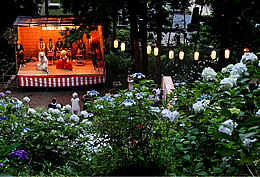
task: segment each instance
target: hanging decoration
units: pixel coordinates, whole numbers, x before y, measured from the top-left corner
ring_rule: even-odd
[[[151,54],[151,46],[149,44],[147,47],[147,54]]]
[[[174,52],[175,51],[171,50],[169,52],[169,58],[172,59],[174,58]]]
[[[125,51],[125,43],[123,41],[121,44],[121,51]]]
[[[230,55],[230,51],[231,50],[227,49],[225,51],[225,58],[228,59]]]
[[[182,60],[184,59],[184,53],[185,52],[181,51],[179,53],[179,59]]]
[[[194,54],[194,60],[198,60],[199,58],[199,52],[197,50]]]
[[[159,51],[158,47],[155,47],[154,50],[154,55],[157,56],[158,56]]]
[[[211,58],[212,60],[216,59],[216,51],[214,50],[212,50],[211,54]]]
[[[118,42],[115,38],[114,43],[114,48],[118,48]]]

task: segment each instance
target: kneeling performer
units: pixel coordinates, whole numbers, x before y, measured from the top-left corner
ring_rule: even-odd
[[[37,59],[39,59],[39,63],[37,63],[37,70],[44,71],[48,73],[50,72],[49,69],[48,65],[48,61],[46,57],[44,52],[40,52],[39,54],[39,58]]]

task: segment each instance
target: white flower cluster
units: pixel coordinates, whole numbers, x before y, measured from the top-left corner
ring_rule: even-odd
[[[220,82],[221,86],[220,85],[220,89],[225,90],[227,90],[233,88],[235,85],[236,87],[237,79],[238,78],[231,76],[230,77],[222,79]]]
[[[247,71],[246,65],[242,63],[239,63],[235,64],[232,68],[231,73],[230,71],[230,75],[235,77],[238,78],[242,78],[243,75],[247,75],[246,71]]]
[[[63,122],[65,122],[63,118],[61,117],[60,116],[57,120],[57,122],[65,123]]]
[[[168,118],[170,122],[177,122],[178,120],[180,115],[179,114],[177,111],[172,112],[168,109],[163,109],[161,113],[162,115],[162,117],[167,118]]]
[[[96,105],[95,108],[102,109],[105,107],[102,105]]]
[[[133,93],[131,92],[127,92],[126,91],[125,96],[130,97],[134,96],[133,95]]]
[[[260,108],[256,114],[256,117],[260,117]]]
[[[61,108],[61,104],[58,103],[56,106],[56,108],[60,109]]]
[[[70,118],[70,120],[77,122],[79,122],[79,117],[77,115],[73,114]]]
[[[131,106],[136,104],[136,102],[135,101],[130,99],[126,99],[122,104],[125,106]]]
[[[244,64],[253,64],[254,61],[258,59],[258,57],[253,53],[245,53],[242,57],[240,62]]]
[[[249,147],[251,142],[254,142],[258,140],[256,138],[252,140],[250,139],[245,139],[243,142],[243,143],[245,147]]]
[[[36,113],[36,110],[32,108],[29,108],[28,110],[28,114],[31,114],[29,113],[34,114]]]
[[[222,124],[219,128],[219,131],[225,133],[229,135],[232,135],[233,129],[237,127],[238,124],[232,120],[230,119],[228,120],[227,120],[223,123]]]
[[[89,115],[87,111],[82,111],[81,110],[80,115],[83,115],[84,119],[85,118],[89,117]]]
[[[70,107],[72,106],[67,104],[65,107],[65,108],[67,111],[71,111],[72,108]]]
[[[98,96],[99,94],[100,93],[94,90],[89,90],[91,91],[87,91],[87,94],[90,96]]]
[[[211,68],[210,67],[206,67],[202,72],[202,76],[205,81],[214,80],[212,81],[216,80],[217,73]]]
[[[193,108],[195,112],[196,113],[200,113],[204,111],[205,111],[205,110],[208,106],[210,102],[210,100],[205,100],[205,99],[201,101],[199,101],[193,104]]]
[[[26,96],[26,97],[23,98],[23,101],[28,102],[30,102],[30,98]]]

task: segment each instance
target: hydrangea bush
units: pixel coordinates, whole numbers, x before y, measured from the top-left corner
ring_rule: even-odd
[[[260,141],[259,126],[260,118],[258,112],[260,108],[260,89],[259,84],[260,72],[259,61],[256,54],[244,54],[239,64],[229,65],[220,72],[216,73],[212,68],[205,68],[202,74],[202,81],[195,82],[191,88],[182,86],[172,92],[168,97],[169,100],[175,100],[174,107],[180,114],[179,119],[182,125],[177,131],[172,134],[172,137],[176,137],[173,142],[169,145],[174,153],[171,160],[175,162],[173,169],[175,175],[223,175],[227,176],[258,175],[259,167],[259,155]],[[201,101],[201,97],[207,98]]]

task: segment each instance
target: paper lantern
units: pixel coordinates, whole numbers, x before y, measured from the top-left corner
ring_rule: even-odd
[[[179,59],[182,60],[184,59],[184,53],[185,52],[181,51],[179,53]]]
[[[175,51],[171,50],[169,52],[169,58],[172,59],[174,58],[174,52]]]
[[[194,60],[198,60],[199,58],[199,52],[197,50],[194,54]]]
[[[212,60],[216,59],[216,51],[214,49],[211,53],[211,58]]]
[[[147,47],[147,54],[151,54],[151,46],[149,44]]]
[[[125,51],[125,43],[123,41],[121,44],[121,51]]]
[[[154,55],[157,56],[158,56],[159,49],[157,48],[159,47],[155,47],[154,50]]]
[[[227,49],[225,51],[225,58],[228,59],[230,55],[230,51],[231,50]]]
[[[118,48],[118,41],[116,40],[114,40],[114,48]]]

